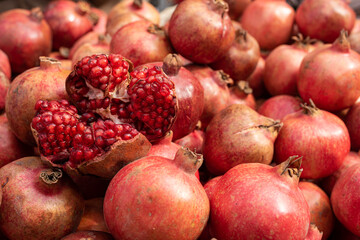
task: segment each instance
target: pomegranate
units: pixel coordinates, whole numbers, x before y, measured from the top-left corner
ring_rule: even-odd
[[[288,95],[278,95],[268,99],[259,107],[258,111],[260,114],[273,119],[280,120],[280,121],[286,116],[289,114],[294,113],[302,109],[300,105],[302,101],[300,98]]]
[[[360,127],[359,123],[360,111],[360,102],[356,102],[355,104],[351,106],[350,110],[347,113],[345,117],[345,123],[349,132],[351,141],[351,146],[352,150],[356,151],[360,150]]]
[[[74,231],[78,225],[84,208],[84,202],[81,196],[77,191],[74,184],[69,177],[64,174],[58,169],[52,169],[43,164],[39,157],[28,157],[19,159],[8,164],[0,169],[0,180],[1,184],[2,200],[0,208],[0,228],[3,234],[11,240],[15,240],[22,239],[26,240],[51,239],[58,239]]]
[[[9,123],[9,125],[16,136],[22,141],[30,145],[35,145],[35,141],[32,135],[30,127],[31,122],[36,112],[34,108],[36,102],[40,99],[56,100],[57,99],[68,99],[65,88],[65,81],[70,71],[63,69],[60,62],[51,58],[41,57],[40,60],[40,67],[33,68],[17,76],[11,84],[7,95],[5,108]]]
[[[90,56],[98,54],[109,54],[110,52],[110,46],[108,40],[105,38],[100,37],[97,43],[86,43],[80,46],[76,49],[72,58],[72,64],[73,68],[83,57]]]
[[[230,18],[227,13],[228,11],[228,4],[222,0],[193,0],[191,1],[184,1],[178,4],[170,20],[168,34],[173,46],[178,53],[190,60],[197,63],[211,63],[223,56],[233,43],[235,36],[235,32]]]
[[[128,24],[136,21],[145,20],[143,17],[135,13],[131,12],[128,12],[115,16],[112,21],[107,23],[106,29],[106,33],[110,35],[110,36],[114,36],[114,35],[119,29]]]
[[[245,80],[248,82],[249,82],[249,87],[253,90],[252,93],[254,96],[254,97],[258,98],[263,96],[267,93],[266,90],[263,79],[264,77],[265,64],[265,60],[261,57],[260,57],[257,64],[255,69],[251,75]]]
[[[305,239],[306,240],[321,240],[323,237],[323,233],[319,231],[319,230],[316,225],[312,224],[311,224],[309,228],[309,230],[307,235]]]
[[[350,43],[351,49],[357,52],[358,53],[360,53],[360,32],[352,33],[354,32],[352,32],[349,37],[349,39],[348,39]]]
[[[360,164],[355,164],[347,169],[341,176],[336,183],[331,194],[331,202],[335,216],[343,225],[355,235],[360,236],[360,232],[358,227],[360,223],[359,222],[360,217],[359,216],[358,206],[360,201],[359,196],[357,193],[357,189],[359,189],[360,177]]]
[[[8,89],[9,89],[10,83],[9,79],[6,77],[4,73],[0,71],[0,113],[2,113],[5,107],[5,102]]]
[[[226,172],[217,182],[210,195],[211,212],[210,215],[210,225],[211,231],[218,240],[224,239],[228,240],[273,239],[281,240],[293,239],[304,240],[307,234],[310,223],[310,211],[305,199],[298,186],[301,171],[300,167],[301,163],[301,157],[293,156],[283,163],[274,167],[265,164],[253,163],[240,164]]]
[[[116,21],[117,17],[123,14],[125,14],[130,12],[136,14],[141,17],[146,19],[151,22],[155,24],[159,24],[160,20],[160,15],[157,9],[151,4],[147,1],[141,0],[123,0],[114,6],[111,10],[108,15],[108,20],[107,25],[113,25],[113,21]]]
[[[330,199],[322,189],[315,184],[310,182],[299,182],[299,186],[308,204],[310,211],[311,218],[310,222],[317,226],[318,230],[323,233],[323,239],[328,239],[333,229],[334,225],[334,221],[335,219],[331,207]]]
[[[10,64],[9,59],[5,52],[0,49],[0,71],[3,72],[8,79],[11,79],[11,68]]]
[[[352,8],[345,1],[341,0],[304,0],[300,5],[296,12],[295,19],[301,33],[312,38],[318,39],[325,42],[330,43],[334,41],[339,35],[341,30],[343,29],[350,32],[353,27],[355,22],[356,14]]]
[[[97,21],[95,25],[93,27],[93,31],[97,32],[101,34],[105,34],[106,33],[106,29],[107,19],[108,18],[107,13],[102,10],[98,8],[93,8],[95,7],[91,8],[91,14],[92,14],[94,19],[97,19]]]
[[[103,205],[104,199],[102,198],[95,198],[91,199],[85,200],[85,208],[80,222],[77,228],[77,231],[94,231],[109,232],[104,219],[103,212]]]
[[[234,86],[230,87],[230,94],[229,105],[234,104],[244,104],[248,106],[253,109],[257,108],[256,107],[256,104],[254,96],[252,94],[252,90],[249,85],[250,84],[246,81],[238,81]]]
[[[255,69],[258,61],[260,57],[260,50],[259,45],[255,39],[247,31],[243,30],[237,30],[236,33],[235,39],[230,49],[226,52],[224,56],[213,62],[210,66],[215,69],[221,69],[226,73],[230,75],[230,77],[236,81],[244,80],[250,76]]]
[[[80,231],[69,234],[61,239],[62,240],[102,240],[114,240],[114,239],[109,233],[97,231]]]
[[[188,148],[192,151],[196,153],[202,154],[203,143],[205,135],[205,133],[201,130],[195,129],[195,130],[184,137],[177,140],[174,142],[176,143],[183,147]]]
[[[243,12],[246,8],[251,2],[253,0],[224,0],[228,3],[229,7],[229,16],[233,19],[239,19]]]
[[[283,120],[283,126],[277,137],[275,144],[275,159],[278,164],[285,161],[287,157],[296,154],[303,156],[303,170],[302,177],[310,179],[319,179],[330,175],[339,169],[350,150],[350,139],[348,131],[342,120],[335,115],[331,113],[317,108],[311,100],[311,105],[302,104],[303,110],[287,115]]]
[[[117,239],[168,239],[185,240],[197,239],[207,222],[209,214],[209,200],[202,186],[194,174],[198,169],[202,163],[202,157],[182,148],[177,153],[174,160],[170,160],[160,157],[145,157],[126,166],[118,172],[111,182],[105,196],[104,203],[104,217],[111,234]]]
[[[280,45],[288,42],[291,36],[291,34],[295,16],[295,12],[293,8],[288,4],[284,1],[279,1],[257,0],[250,3],[243,13],[240,22],[243,28],[251,34],[257,41],[261,49],[267,50],[271,50]]]
[[[360,95],[360,55],[350,49],[350,45],[348,40],[346,31],[342,31],[338,39],[331,45],[325,45],[310,53],[304,58],[301,64],[297,84],[298,92],[304,101],[308,102],[310,97],[320,109],[331,111],[338,111],[349,107],[354,104],[357,99]],[[329,86],[325,88],[324,86]]]
[[[34,8],[30,10],[20,9],[15,9],[9,10],[0,14],[0,31],[2,35],[0,39],[0,49],[4,51],[9,58],[12,72],[18,74],[28,69],[39,65],[39,56],[46,56],[51,52],[52,44],[51,30],[48,24],[44,19],[44,17],[40,8]]]
[[[233,167],[239,164],[255,162],[268,164],[272,161],[274,148],[274,143],[282,124],[269,118],[262,116],[248,106],[241,104],[233,104],[216,114],[207,127],[204,141],[203,152],[207,169],[214,175],[219,175],[223,174]]]
[[[208,124],[215,114],[219,112],[223,109],[227,107],[230,96],[230,92],[227,85],[233,83],[233,80],[226,74],[222,70],[216,71],[213,70],[207,66],[203,65],[198,65],[192,64],[185,67],[198,79],[204,90],[204,107],[203,112],[200,119],[202,128],[205,129]]]
[[[148,156],[158,156],[166,158],[173,160],[175,157],[176,153],[181,146],[173,142],[172,143],[173,134],[171,130],[162,140],[155,142],[156,143],[152,145],[150,150],[147,155]]]
[[[131,60],[135,67],[143,64],[151,62],[162,61],[168,54],[172,52],[172,48],[167,36],[166,35],[164,30],[156,25],[146,20],[132,22],[126,25],[117,31],[113,36],[110,45],[110,52],[113,53],[120,54],[127,58]]]
[[[70,50],[68,54],[68,58],[72,59],[74,55],[75,52],[83,45],[87,43],[93,44],[97,44],[101,42],[106,42],[109,44],[111,39],[109,37],[95,31],[91,31],[79,38],[73,45]]]
[[[33,153],[32,148],[19,141],[12,132],[8,124],[8,121],[5,114],[1,114],[3,115],[0,115],[0,168],[9,163],[20,158],[33,155]]]
[[[300,36],[294,37],[295,42],[291,45],[281,45],[275,48],[269,55],[265,60],[264,81],[265,86],[269,93],[274,96],[283,94],[297,96],[297,82],[298,74],[300,67],[301,63],[305,56],[309,51],[310,44],[307,39],[303,39],[302,35],[298,35]]]
[[[334,186],[337,181],[344,173],[348,168],[356,164],[360,163],[360,157],[358,153],[350,151],[346,157],[345,158],[340,168],[331,175],[321,180],[321,186],[324,191],[330,196]]]
[[[79,38],[88,32],[92,30],[93,26],[97,23],[98,19],[97,15],[95,13],[91,13],[91,7],[87,2],[83,1],[79,1],[78,3],[68,0],[63,0],[59,1],[54,1],[49,3],[44,11],[45,19],[49,24],[51,28],[53,36],[53,48],[56,50],[62,47],[66,47],[70,48]]]

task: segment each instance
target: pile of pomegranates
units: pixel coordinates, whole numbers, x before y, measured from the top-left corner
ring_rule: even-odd
[[[360,239],[360,52],[360,22],[349,0],[169,0],[167,9],[152,4],[157,1],[125,0],[100,7],[84,1],[58,0],[30,9],[11,9],[0,13],[0,239],[9,240],[61,239],[66,240],[255,240],[340,240]]]

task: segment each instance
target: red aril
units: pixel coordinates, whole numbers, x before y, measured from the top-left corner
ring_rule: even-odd
[[[259,107],[258,112],[263,115],[270,118],[281,121],[283,118],[289,114],[294,113],[302,109],[300,105],[302,102],[300,98],[288,95],[277,95],[279,96],[275,96],[268,99]]]
[[[0,71],[3,72],[8,79],[11,79],[11,68],[10,64],[9,59],[6,53],[0,49]]]

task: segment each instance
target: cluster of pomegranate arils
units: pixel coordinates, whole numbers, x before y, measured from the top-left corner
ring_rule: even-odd
[[[164,137],[170,129],[176,117],[177,103],[174,84],[159,67],[140,67],[134,70],[130,61],[118,54],[86,56],[75,65],[74,69],[66,80],[66,89],[73,106],[66,100],[53,101],[39,100],[35,107],[37,112],[32,122],[31,126],[41,154],[51,162],[55,164],[61,164],[68,162],[74,168],[83,162],[88,161],[102,155],[110,150],[114,143],[120,140],[125,141],[132,139],[141,133],[151,142],[158,140]]]

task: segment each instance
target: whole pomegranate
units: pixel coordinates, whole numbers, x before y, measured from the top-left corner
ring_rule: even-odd
[[[104,217],[111,234],[117,239],[121,239],[125,240],[129,239],[157,239],[196,240],[205,226],[209,215],[209,201],[203,187],[194,174],[202,163],[202,157],[182,148],[177,153],[175,159],[171,160],[160,157],[145,157],[126,166],[118,172],[111,182],[105,196],[104,203]]]
[[[86,200],[85,201],[85,207],[83,215],[82,214],[81,220],[77,228],[77,231],[94,231],[109,232],[109,231],[106,225],[103,214],[103,205],[104,199],[102,198],[94,198]]]
[[[273,50],[265,60],[264,81],[265,86],[268,92],[272,95],[279,95],[283,94],[297,96],[297,82],[298,74],[302,61],[309,51],[309,45],[308,39],[303,39],[302,35],[297,36],[299,37],[294,37],[295,41],[292,45],[288,45],[284,44],[277,47]]]
[[[310,212],[306,201],[298,186],[301,171],[300,167],[301,161],[301,157],[293,156],[283,163],[274,167],[265,164],[255,163],[247,163],[236,166],[229,170],[218,180],[209,197],[211,206],[210,221],[210,229],[216,239],[220,240],[224,239],[229,240],[272,239],[283,240],[293,239],[304,240],[307,234],[310,223]]]
[[[9,59],[5,52],[0,49],[0,71],[3,72],[8,79],[11,79],[11,68],[10,64]]]
[[[299,186],[308,204],[310,211],[311,221],[310,219],[310,223],[316,225],[319,231],[323,232],[323,239],[328,239],[334,227],[334,221],[335,219],[333,214],[329,197],[326,194],[322,189],[315,184],[310,182],[299,182]]]
[[[222,70],[226,73],[229,74],[232,79],[237,82],[237,81],[244,80],[250,76],[255,69],[258,61],[260,57],[260,50],[259,45],[255,39],[245,30],[241,29],[236,31],[235,39],[232,45],[223,56],[218,59],[210,65],[213,69]]]
[[[222,0],[193,0],[191,1],[184,1],[178,4],[170,19],[168,33],[173,46],[177,52],[186,58],[196,63],[211,63],[223,56],[233,43],[235,36],[235,32],[230,18],[227,13],[228,11],[228,4]]]
[[[202,130],[196,129],[195,130],[184,137],[177,140],[174,142],[176,143],[183,147],[188,148],[192,151],[196,153],[202,154],[203,143],[205,135],[205,134]]]
[[[233,167],[239,164],[254,162],[268,164],[272,161],[274,149],[274,143],[282,124],[259,114],[254,110],[247,106],[242,104],[233,104],[223,110],[214,116],[206,129],[203,150],[206,166],[209,171],[215,175],[219,175],[223,174]]]
[[[11,130],[9,126],[7,118],[5,114],[1,114],[3,115],[0,115],[0,168],[9,163],[20,158],[33,155],[33,153],[32,148],[26,145],[16,138],[16,137]]]
[[[254,96],[252,94],[252,88],[250,88],[249,83],[246,81],[239,81],[234,85],[230,87],[230,97],[228,105],[235,104],[244,104],[248,106],[253,109],[257,108],[256,107],[256,104]]]
[[[255,69],[251,75],[245,80],[248,82],[249,82],[249,86],[252,90],[252,94],[257,98],[262,97],[267,93],[266,90],[263,79],[264,79],[265,61],[262,57],[260,57],[257,64]]]
[[[231,18],[237,20],[241,16],[243,12],[246,8],[251,2],[251,0],[224,0],[228,3],[229,7],[229,13],[228,13]]]
[[[109,233],[98,231],[79,231],[72,233],[60,239],[63,240],[103,240],[114,240],[114,238]]]
[[[303,102],[300,98],[288,95],[278,95],[268,99],[259,107],[258,111],[260,114],[273,119],[282,121],[281,120],[289,114],[294,113],[302,109],[301,108],[300,104]]]
[[[356,189],[359,189],[360,177],[360,164],[355,164],[347,169],[341,176],[336,183],[331,194],[331,202],[335,216],[343,225],[355,235],[360,236],[360,232],[358,226],[360,225],[359,220],[360,219],[358,206],[359,206],[360,199]]]
[[[33,68],[17,76],[12,82],[7,95],[5,109],[9,123],[9,125],[16,136],[22,141],[30,145],[35,145],[35,141],[32,135],[30,127],[31,122],[36,113],[34,106],[39,99],[45,99],[49,100],[64,99],[68,98],[65,88],[65,81],[70,71],[63,69],[60,62],[51,58],[41,57],[40,60],[40,67]]]
[[[52,42],[51,30],[48,24],[44,19],[43,13],[40,8],[34,8],[30,10],[20,9],[14,9],[3,12],[0,16],[0,31],[2,35],[0,39],[0,49],[6,53],[9,58],[12,72],[18,74],[30,68],[32,68],[38,65],[40,56],[46,56],[51,52]]]
[[[307,236],[306,236],[305,240],[320,240],[324,238],[322,238],[323,236],[323,232],[320,232],[316,225],[312,224],[310,224],[310,225]]]
[[[342,0],[303,0],[296,12],[296,23],[301,33],[312,38],[318,39],[325,42],[330,43],[334,41],[339,35],[341,30],[343,29],[350,32],[352,29],[355,23],[356,14],[346,1]]]
[[[136,21],[145,20],[143,17],[135,13],[131,12],[128,12],[115,16],[112,21],[108,21],[106,29],[106,33],[110,35],[110,36],[114,36],[114,35],[119,29],[128,24]]]
[[[250,3],[243,13],[240,22],[243,28],[251,34],[257,41],[261,49],[267,50],[271,50],[280,45],[288,42],[291,36],[292,29],[295,16],[295,12],[293,8],[288,4],[284,1],[257,0]]]
[[[96,8],[92,7],[91,9],[91,13],[90,13],[94,19],[95,19],[96,23],[93,27],[93,31],[97,32],[101,34],[105,34],[106,32],[106,26],[108,17],[106,12],[98,8]]]
[[[62,47],[66,47],[70,48],[79,38],[88,32],[92,30],[93,26],[97,23],[98,19],[95,13],[90,14],[91,12],[91,8],[89,4],[84,1],[80,1],[76,3],[72,1],[68,0],[63,0],[59,1],[53,1],[49,3],[44,11],[45,18],[51,27],[53,39],[53,48],[56,50]]]
[[[78,39],[72,46],[68,53],[68,58],[71,59],[73,58],[75,52],[83,45],[87,43],[93,44],[97,44],[101,42],[106,42],[109,44],[111,39],[107,36],[103,34],[99,33],[95,31],[92,31],[87,33]],[[63,49],[65,48],[60,48]]]
[[[352,33],[354,32],[352,32],[349,37],[349,41],[351,46],[351,50],[352,49],[358,53],[360,53],[360,32]]]
[[[151,148],[147,155],[148,156],[158,156],[170,159],[174,159],[177,151],[182,147],[176,143],[172,142],[173,134],[171,130],[163,139],[152,144]]]
[[[326,177],[330,175],[339,169],[350,150],[350,139],[348,131],[342,120],[335,115],[331,113],[317,108],[311,100],[311,105],[302,104],[303,110],[288,115],[283,118],[283,126],[277,137],[275,144],[275,159],[278,164],[286,160],[287,156],[296,154],[303,157],[303,169],[302,178],[316,179]]]
[[[132,61],[135,67],[143,64],[152,62],[161,61],[170,53],[172,52],[172,48],[169,40],[163,29],[156,25],[146,20],[136,21],[128,24],[124,26],[115,33],[112,37],[110,45],[110,53],[120,54]]]
[[[0,177],[2,198],[0,216],[0,228],[3,234],[10,240],[19,240],[58,239],[74,231],[77,227],[83,213],[84,205],[84,201],[78,192],[70,178],[64,174],[58,169],[49,168],[37,157],[25,157],[17,160],[8,164],[0,169]]]
[[[351,141],[351,146],[352,150],[356,151],[360,151],[360,127],[359,123],[360,113],[360,102],[356,102],[355,104],[351,106],[350,110],[347,113],[345,117],[345,123],[349,132]]]
[[[2,113],[4,111],[5,107],[5,102],[7,93],[10,85],[10,81],[9,80],[4,73],[0,71],[0,113]]]

